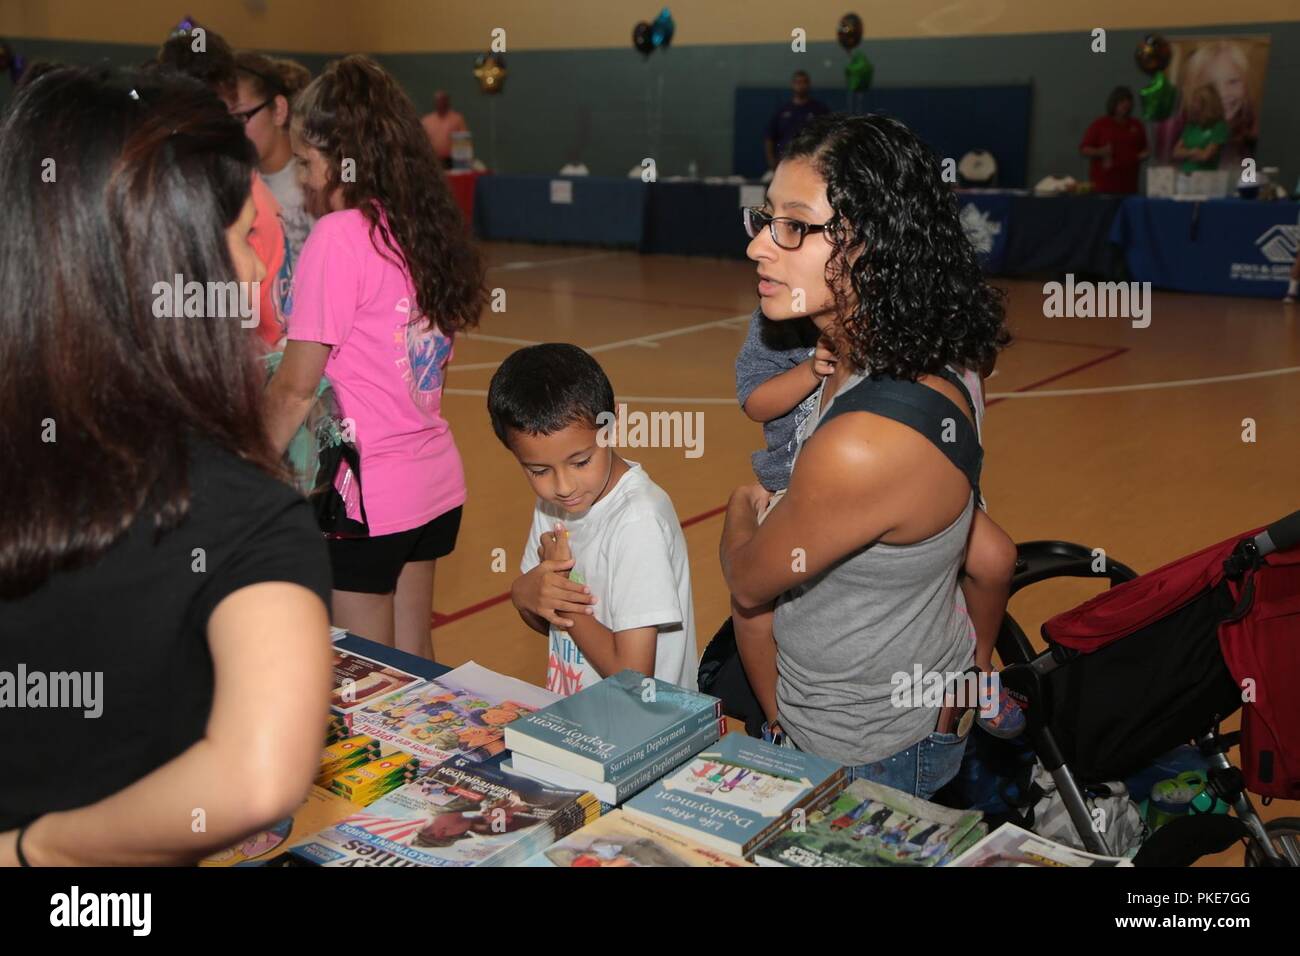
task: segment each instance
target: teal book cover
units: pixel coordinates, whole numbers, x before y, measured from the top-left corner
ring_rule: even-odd
[[[655,758],[657,754],[721,718],[721,703],[716,699],[627,669],[577,693],[520,718],[506,728],[506,747],[577,772],[597,781],[614,780],[631,769]]]
[[[792,810],[816,801],[822,793],[829,799],[838,781],[843,780],[843,768],[836,763],[800,751],[780,747],[733,732],[633,798],[625,806],[625,813],[653,826],[666,827],[715,848],[738,855],[747,855],[772,834]]]

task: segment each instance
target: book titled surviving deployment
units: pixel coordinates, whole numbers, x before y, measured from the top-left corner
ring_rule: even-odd
[[[560,768],[522,753],[512,752],[510,759],[502,763],[503,770],[517,772],[560,787],[590,790],[605,804],[616,807],[704,749],[716,743],[726,730],[724,717],[688,737],[658,749],[653,758],[620,775],[617,780],[597,782],[574,772]]]
[[[729,734],[671,774],[633,798],[623,807],[627,816],[684,836],[726,854],[748,857],[783,827],[796,810],[811,811],[836,795],[844,787],[844,768],[836,763],[799,751],[780,747],[737,733]]]
[[[505,746],[514,753],[527,755],[596,782],[616,782],[652,762],[663,752],[722,719],[720,700],[626,669],[575,694],[521,717],[505,728]]]

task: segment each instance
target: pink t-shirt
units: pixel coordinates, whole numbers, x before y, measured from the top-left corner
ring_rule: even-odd
[[[375,250],[369,236],[369,224],[358,209],[329,213],[316,222],[298,258],[293,281],[292,312],[288,317],[287,338],[333,345],[324,373],[334,387],[344,417],[353,420],[360,455],[362,495],[371,537],[413,529],[464,503],[466,490],[463,467],[450,427],[440,411],[444,375],[454,347],[451,339],[419,319],[412,285],[406,270]]]

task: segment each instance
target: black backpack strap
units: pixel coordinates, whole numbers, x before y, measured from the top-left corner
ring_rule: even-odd
[[[979,417],[971,394],[967,387],[960,377],[949,368],[946,367],[940,370],[938,374],[950,383],[955,386],[965,399],[971,414],[972,421],[978,421]]]
[[[966,476],[978,500],[980,495],[979,486],[983,454],[974,425],[946,395],[918,383],[881,376],[867,378],[837,397],[818,427],[840,414],[856,411],[865,411],[902,423],[924,436]],[[957,385],[974,411],[969,392],[956,376],[945,369],[943,377]]]

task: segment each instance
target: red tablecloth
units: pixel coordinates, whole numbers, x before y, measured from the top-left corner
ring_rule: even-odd
[[[473,215],[475,190],[477,181],[482,174],[474,171],[452,171],[448,170],[446,175],[454,198],[461,210],[469,230],[473,232]]]

